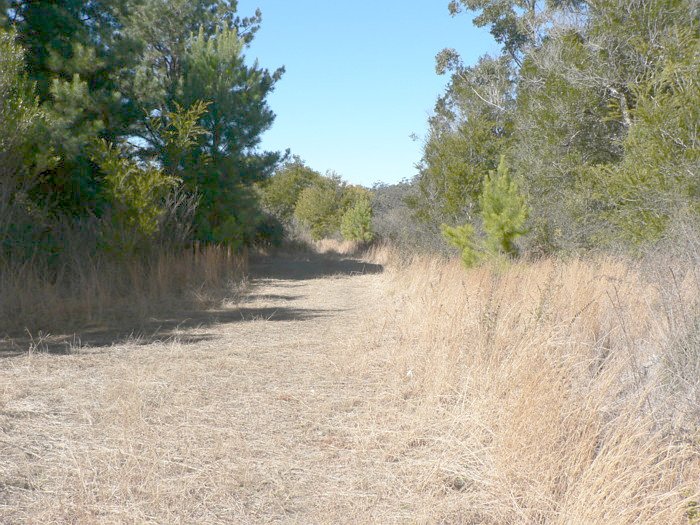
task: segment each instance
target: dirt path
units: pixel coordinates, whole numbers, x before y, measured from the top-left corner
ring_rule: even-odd
[[[391,395],[378,381],[381,360],[357,358],[377,341],[377,312],[386,282],[379,266],[340,257],[313,256],[260,261],[254,268],[249,294],[239,303],[210,313],[195,326],[185,318],[171,337],[163,342],[134,340],[106,348],[81,348],[66,356],[33,355],[0,359],[0,523],[250,523],[273,522],[304,523],[404,523],[421,521],[420,508],[402,481],[395,440],[387,437],[399,431]]]

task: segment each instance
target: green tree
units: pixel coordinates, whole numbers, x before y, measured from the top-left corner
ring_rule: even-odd
[[[319,182],[322,175],[309,167],[298,157],[294,157],[276,171],[273,176],[261,183],[262,203],[265,209],[287,224],[291,222],[297,202],[303,190]]]
[[[261,17],[259,10],[253,17],[237,17],[237,0],[140,0],[132,3],[123,21],[125,38],[133,47],[137,60],[133,72],[131,91],[133,97],[143,110],[163,109],[172,101],[182,95],[182,83],[187,65],[185,59],[192,40],[201,30],[206,40],[223,29],[234,30],[243,44],[249,44],[259,28]]]
[[[595,206],[591,168],[599,164],[618,162],[622,155],[621,140],[625,133],[623,125],[612,115],[608,100],[603,91],[570,82],[564,73],[564,68],[553,65],[564,61],[570,67],[576,63],[585,64],[587,52],[578,34],[568,34],[549,41],[541,48],[528,55],[520,72],[513,140],[508,152],[509,158],[515,170],[522,175],[523,188],[532,204],[532,221],[533,229],[529,244],[532,249],[546,252],[592,246],[592,236],[603,227],[592,212]]]
[[[478,159],[497,159],[504,152],[518,174],[532,211],[527,246],[540,251],[587,248],[621,241],[628,246],[659,238],[676,209],[697,209],[697,174],[695,126],[697,101],[697,42],[700,12],[693,0],[649,0],[641,9],[638,4],[615,0],[568,1],[544,0],[460,0],[449,3],[453,15],[465,7],[475,12],[474,24],[489,27],[506,54],[500,59],[511,65],[511,89],[500,92],[512,94],[509,104],[500,104],[484,86],[498,85],[499,73],[484,68],[481,82],[469,81],[475,72],[463,67],[456,52],[447,49],[438,56],[439,69],[453,71],[453,81],[441,101],[455,98],[457,79],[480,101],[492,108],[505,107],[507,140],[501,141],[497,134],[475,133],[476,124],[490,122],[479,117],[478,105],[471,105],[463,115],[436,110],[418,184],[422,193],[417,212],[434,223],[473,222],[479,211],[485,170]],[[453,183],[461,179],[480,182],[469,185]],[[477,168],[479,172],[463,177],[456,175]],[[433,126],[440,118],[446,122],[442,127]],[[473,156],[488,150],[490,154]]]
[[[45,142],[61,160],[43,172],[41,191],[34,193],[34,198],[52,207],[55,211],[76,214],[86,211],[97,212],[100,206],[100,178],[89,158],[88,147],[97,135],[111,141],[125,133],[130,123],[137,115],[130,99],[122,94],[122,72],[130,70],[128,46],[124,46],[119,19],[126,5],[125,1],[117,0],[112,2],[77,0],[11,0],[7,11],[3,13],[6,23],[16,27],[19,41],[26,50],[27,71],[30,79],[35,82],[40,103],[48,118],[45,130]]]
[[[130,159],[119,149],[101,139],[94,148],[93,159],[104,174],[105,192],[110,206],[111,220],[106,229],[106,245],[108,250],[120,255],[128,255],[138,248],[147,245],[149,239],[157,232],[160,218],[164,212],[164,202],[168,193],[178,185],[178,179],[167,175],[161,170],[152,166],[143,166]]]
[[[524,197],[520,195],[517,184],[512,180],[505,158],[502,157],[496,172],[491,174],[486,180],[481,198],[483,227],[486,234],[485,247],[492,253],[514,257],[518,255],[518,249],[515,241],[526,233],[525,224],[528,217],[528,211]]]
[[[338,176],[327,176],[322,178],[313,185],[304,189],[301,193],[296,205],[294,214],[297,219],[310,230],[312,237],[317,240],[333,234],[339,230],[342,212],[343,184]]]
[[[341,217],[345,212],[356,204],[359,200],[368,200],[371,204],[372,194],[371,190],[359,185],[346,184],[341,181],[340,184],[342,195],[341,199],[340,212]]]
[[[486,179],[481,197],[481,220],[484,233],[483,238],[477,235],[474,226],[468,223],[454,227],[443,224],[441,228],[443,236],[448,243],[459,250],[463,264],[467,267],[471,267],[485,260],[506,257],[516,257],[519,253],[516,243],[517,239],[526,233],[525,225],[528,218],[528,210],[524,198],[519,192],[517,185],[511,178],[505,157],[501,157],[497,171],[491,173]]]
[[[104,190],[109,208],[104,226],[108,250],[118,254],[128,255],[138,249],[146,250],[161,227],[166,211],[171,214],[177,213],[172,202],[167,210],[168,197],[173,195],[174,190],[181,188],[182,180],[179,176],[182,172],[179,160],[190,152],[205,130],[197,123],[206,109],[205,103],[196,103],[191,108],[175,111],[150,119],[150,127],[159,138],[160,150],[168,153],[166,164],[160,163],[157,154],[145,162],[134,156],[127,144],[113,145],[102,139],[93,144],[91,156],[103,175]],[[184,202],[190,208],[192,202]]]
[[[637,83],[633,89],[635,107],[631,112],[632,123],[623,144],[625,158],[619,163],[600,166],[596,174],[599,191],[602,200],[601,215],[614,228],[597,239],[602,244],[619,238],[636,246],[658,240],[674,216],[685,213],[700,216],[700,104],[700,38],[697,33],[674,34],[673,41],[666,41],[665,47],[668,56],[663,65],[646,81]]]
[[[34,90],[34,84],[25,73],[23,49],[15,42],[15,32],[0,30],[0,183],[16,184],[17,178],[25,167],[28,155],[27,149],[38,124],[43,120],[44,115],[40,108]]]
[[[584,8],[588,2],[584,0],[451,0],[448,5],[449,13],[454,16],[464,8],[476,13],[473,22],[476,27],[489,27],[494,38],[513,59],[520,64],[522,55],[544,37],[547,27],[551,25],[551,20],[558,14],[578,8]]]
[[[161,21],[150,27],[143,20],[154,20],[158,12],[162,15],[163,1],[149,1],[132,18],[131,34],[144,38],[145,54],[137,69],[136,96],[149,111],[162,114],[175,109],[178,104],[186,108],[200,101],[207,102],[207,110],[200,118],[199,125],[205,130],[188,156],[182,159],[182,177],[186,188],[201,195],[197,216],[197,236],[202,240],[235,244],[251,243],[262,218],[253,184],[269,177],[280,159],[280,153],[258,151],[260,136],[273,123],[274,115],[267,105],[266,98],[283,73],[282,68],[271,73],[255,64],[248,66],[245,61],[244,49],[257,28],[254,21],[237,19],[233,15],[234,11],[222,2],[176,2],[175,9],[183,15],[172,26]],[[158,139],[146,123],[137,133],[154,149],[159,150]],[[196,20],[199,24],[196,34],[190,32]]]
[[[342,235],[346,240],[355,241],[366,243],[371,242],[374,238],[374,233],[372,225],[372,207],[370,197],[363,196],[356,199],[352,206],[350,206],[341,218],[340,229]]]
[[[207,132],[199,123],[202,117],[206,113],[208,104],[202,101],[196,101],[189,108],[184,108],[175,102],[175,110],[165,112],[157,116],[147,119],[147,124],[155,147],[148,161],[159,163],[165,172],[173,176],[182,177],[186,168],[185,161],[198,146],[198,139]],[[210,159],[204,155],[200,161],[205,165]],[[142,159],[145,151],[140,151]]]
[[[485,57],[474,67],[463,67],[459,61],[453,61],[448,64],[438,62],[438,72],[444,72],[451,68],[452,78],[445,94],[437,102],[435,112],[428,123],[430,128],[416,182],[420,193],[410,203],[420,219],[431,223],[472,221],[479,215],[479,198],[484,180],[490,171],[496,168],[500,155],[508,145],[512,131],[513,95],[512,72],[507,60]]]
[[[264,101],[283,71],[271,72],[245,61],[244,51],[260,25],[260,13],[245,19],[236,15],[237,2],[225,0],[96,0],[8,0],[0,23],[16,25],[20,42],[26,47],[29,79],[36,81],[40,104],[46,115],[45,142],[61,160],[42,174],[42,183],[32,197],[42,205],[50,205],[56,213],[100,215],[110,207],[104,175],[91,157],[90,146],[97,137],[113,144],[129,141],[143,162],[155,159],[165,171],[184,179],[184,190],[200,199],[196,220],[199,239],[233,243],[250,242],[261,216],[252,184],[269,176],[281,156],[277,153],[258,151],[260,134],[271,126],[274,116]],[[203,129],[184,156],[164,147],[160,129],[153,126],[160,120],[195,107],[199,103],[207,104],[197,123]]]
[[[34,84],[27,76],[24,65],[24,54],[22,48],[17,44],[14,31],[0,30],[0,263],[7,255],[11,261],[23,260],[34,253],[42,239],[47,220],[46,212],[31,202],[28,194],[38,183],[36,175],[54,160],[49,155],[39,155],[41,136],[38,130],[42,125],[45,118],[34,91]]]

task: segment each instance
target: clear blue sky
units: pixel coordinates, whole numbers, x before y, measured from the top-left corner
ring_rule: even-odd
[[[413,176],[416,171],[414,166],[421,158],[422,141],[427,129],[427,120],[437,98],[443,91],[448,78],[438,76],[434,69],[434,57],[442,48],[451,47],[459,51],[465,63],[473,65],[481,54],[496,51],[496,45],[487,31],[474,28],[469,13],[450,18],[447,8],[448,0],[362,0],[351,2],[331,0],[239,0],[238,11],[241,16],[249,16],[259,7],[264,15],[261,28],[247,53],[249,59],[257,58],[262,66],[271,69],[284,65],[287,71],[268,100],[277,117],[273,127],[263,136],[262,147],[268,150],[284,150],[288,148],[318,171],[334,170],[350,182],[368,186],[379,181],[391,183]],[[412,132],[421,137],[418,142],[410,138]]]

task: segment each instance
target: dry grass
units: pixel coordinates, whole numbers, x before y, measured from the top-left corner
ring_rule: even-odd
[[[214,246],[206,246],[198,249],[178,252],[161,250],[146,258],[135,257],[125,260],[103,256],[92,257],[82,254],[70,256],[57,266],[30,260],[20,265],[0,264],[0,333],[16,334],[27,331],[32,334],[75,330],[91,323],[140,318],[154,312],[183,307],[187,304],[200,307],[210,304],[209,295],[241,280],[247,268],[247,256],[233,254],[230,249]]]
[[[416,430],[430,440],[425,452],[433,473],[429,483],[435,485],[445,480],[465,495],[459,509],[440,515],[440,520],[484,523],[687,523],[689,510],[698,499],[700,464],[698,454],[699,420],[676,404],[675,387],[667,374],[668,364],[677,360],[677,340],[684,340],[683,329],[695,329],[691,323],[679,323],[680,311],[697,313],[698,286],[691,268],[680,275],[676,309],[664,309],[664,290],[649,282],[623,261],[603,258],[596,261],[546,261],[516,265],[506,270],[483,269],[466,272],[456,263],[446,264],[430,259],[418,259],[394,275],[394,311],[385,324],[394,327],[385,347],[390,349],[394,383],[416,406]],[[680,390],[698,392],[698,376]],[[694,346],[694,355],[684,357],[698,367],[700,348]]]
[[[314,267],[294,280],[260,279],[252,284],[247,300],[215,313],[230,322],[189,330],[171,341],[142,346],[136,341],[106,349],[74,348],[71,355],[59,358],[38,354],[4,360],[0,367],[0,523],[256,523],[277,521],[338,523],[365,499],[374,499],[363,486],[365,456],[357,454],[356,409],[372,397],[373,385],[344,375],[341,360],[346,358],[347,330],[359,331],[364,324],[357,306],[370,296],[381,275],[361,275],[333,261],[303,262],[284,260],[271,272],[288,272],[291,264]],[[357,496],[338,504],[338,491]]]
[[[343,255],[350,255],[357,254],[361,247],[359,243],[353,241],[330,239],[323,239],[316,241],[311,241],[311,245],[314,251],[321,254],[332,253]]]
[[[59,358],[34,354],[0,361],[0,523],[506,523],[629,524],[692,523],[693,502],[699,500],[698,415],[687,408],[698,383],[682,373],[693,362],[693,322],[681,320],[697,311],[698,286],[692,273],[676,267],[673,293],[626,262],[608,258],[591,261],[548,261],[466,272],[457,264],[423,257],[380,274],[363,274],[344,257],[306,257],[278,259],[252,282],[248,298],[216,313],[224,323],[188,330],[168,341],[139,347],[138,341],[105,349],[76,348],[72,355]],[[370,253],[375,264],[398,260],[385,246]]]

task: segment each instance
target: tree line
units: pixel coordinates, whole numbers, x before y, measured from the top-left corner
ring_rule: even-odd
[[[262,16],[239,17],[235,0],[0,0],[0,255],[6,260],[28,260],[40,253],[51,259],[61,252],[68,237],[77,232],[84,250],[119,255],[147,252],[154,246],[182,246],[195,241],[238,247],[277,240],[299,224],[315,238],[336,234],[366,242],[376,237],[417,239],[432,231],[460,250],[464,261],[471,265],[487,257],[619,246],[639,248],[662,237],[673,222],[700,216],[700,8],[695,0],[453,0],[448,7],[453,16],[468,9],[476,26],[489,28],[501,51],[466,66],[454,50],[446,49],[437,56],[437,73],[451,75],[448,86],[435,105],[416,178],[397,186],[398,201],[385,185],[372,191],[346,184],[335,174],[322,175],[286,153],[260,151],[260,136],[275,121],[266,99],[284,73],[283,67],[270,72],[244,55],[260,26]],[[409,216],[402,207],[408,206],[417,236],[405,231]]]
[[[473,13],[475,26],[488,28],[500,46],[501,54],[481,57],[476,65],[464,65],[455,50],[446,49],[437,56],[437,73],[450,75],[449,85],[436,104],[414,188],[407,201],[418,218],[427,224],[441,225],[447,241],[458,247],[470,265],[486,252],[515,256],[519,249],[540,253],[607,247],[639,248],[659,239],[676,220],[696,220],[700,215],[700,6],[695,0],[453,0],[448,7],[453,16],[465,9]]]
[[[324,175],[311,168],[298,156],[294,156],[282,165],[272,177],[258,184],[264,209],[277,219],[282,228],[281,235],[292,235],[300,229],[308,232],[314,240],[340,235],[346,240],[362,243],[369,243],[375,238],[373,223],[372,192],[362,186],[347,184],[338,174],[331,172]]]

